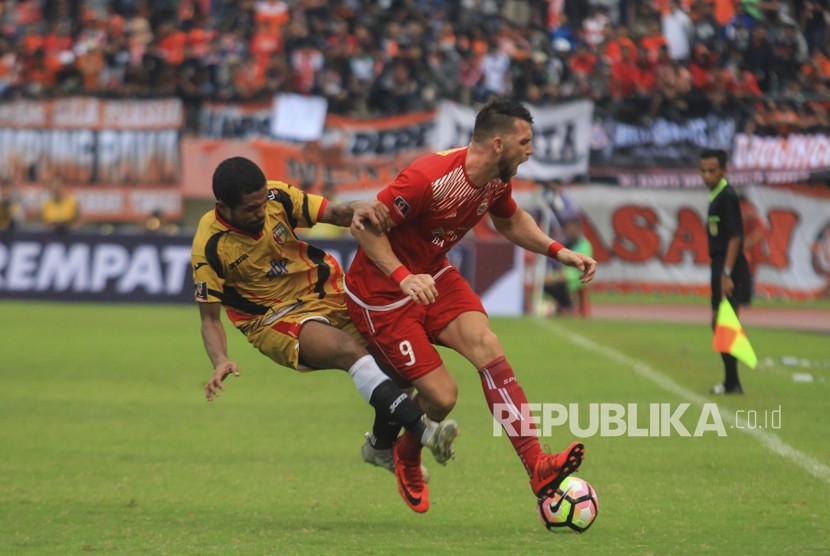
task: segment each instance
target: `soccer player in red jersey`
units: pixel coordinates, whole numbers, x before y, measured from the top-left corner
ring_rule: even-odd
[[[477,115],[470,145],[422,157],[403,170],[393,183],[380,192],[376,198],[389,208],[394,225],[388,233],[352,227],[352,232],[361,246],[346,276],[349,310],[353,323],[398,372],[418,389],[418,400],[430,418],[440,421],[450,413],[457,400],[457,386],[432,343],[448,346],[467,358],[478,370],[488,407],[505,429],[530,478],[531,489],[538,497],[552,492],[566,476],[578,470],[585,448],[577,441],[558,454],[543,454],[527,406],[527,399],[506,358],[498,338],[492,331],[480,299],[448,260],[446,254],[488,211],[497,230],[508,239],[524,249],[556,258],[560,263],[580,269],[582,283],[590,282],[596,271],[596,260],[563,247],[540,230],[533,218],[514,202],[510,182],[519,166],[532,155],[532,116],[521,103],[497,98],[487,103]],[[428,491],[420,472],[420,445],[415,436],[405,432],[393,446],[399,492],[414,511],[423,512],[429,508]],[[508,426],[505,412],[516,421]]]

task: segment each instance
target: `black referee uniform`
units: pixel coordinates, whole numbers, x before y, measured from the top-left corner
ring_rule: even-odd
[[[739,200],[735,191],[724,177],[710,193],[708,213],[708,249],[711,260],[711,307],[715,316],[723,295],[721,284],[722,275],[726,274],[731,277],[734,287],[732,294],[726,298],[737,312],[739,306],[749,304],[752,294],[752,285],[749,267],[743,248],[743,226]],[[738,374],[737,359],[729,353],[721,353],[724,364],[725,377],[720,391],[712,390],[718,393],[743,393]],[[740,244],[733,268],[726,270],[725,265],[729,241],[740,236]]]
[[[724,178],[719,185],[710,194],[710,202],[708,210],[708,250],[711,261],[711,305],[713,310],[717,310],[722,297],[721,286],[721,276],[724,272],[725,261],[729,240],[737,236],[741,237],[741,246],[730,274],[734,284],[733,293],[728,299],[733,307],[750,304],[752,293],[751,273],[743,249],[743,226],[738,195]]]

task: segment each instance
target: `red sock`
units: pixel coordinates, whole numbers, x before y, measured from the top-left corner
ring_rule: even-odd
[[[508,434],[509,439],[522,462],[529,476],[531,476],[537,459],[542,452],[538,439],[534,434],[521,435],[523,427],[526,433],[532,433],[536,428],[532,422],[527,420],[529,411],[527,399],[512,370],[503,355],[478,370],[485,396],[491,412]],[[524,405],[524,413],[521,412]],[[525,421],[524,427],[521,421]]]
[[[407,461],[414,461],[419,460],[422,446],[419,438],[415,434],[408,430],[406,430],[402,436],[396,441],[399,443],[398,452],[401,458]]]

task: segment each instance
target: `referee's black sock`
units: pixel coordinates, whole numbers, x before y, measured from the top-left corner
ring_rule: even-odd
[[[740,383],[738,375],[738,363],[735,357],[727,353],[721,353],[721,356],[724,363],[725,371],[725,375],[724,386],[727,391],[736,389],[740,387]]]

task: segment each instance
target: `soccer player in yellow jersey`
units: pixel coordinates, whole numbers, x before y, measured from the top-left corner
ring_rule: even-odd
[[[261,169],[249,159],[235,156],[220,163],[213,174],[213,190],[217,206],[201,218],[191,249],[196,301],[200,307],[202,339],[215,371],[205,386],[206,399],[211,402],[223,388],[222,382],[230,375],[239,376],[238,364],[228,357],[225,332],[220,319],[221,308],[252,345],[279,365],[299,370],[336,369],[347,370],[360,394],[376,409],[375,426],[361,452],[365,461],[395,472],[390,448],[402,424],[432,450],[437,462],[444,464],[454,456],[453,442],[457,434],[457,424],[450,419],[438,424],[427,419],[422,410],[383,373],[365,347],[366,342],[349,321],[343,286],[343,270],[331,255],[297,238],[295,228],[309,228],[319,221],[346,227],[352,224],[362,228],[364,220],[382,229],[389,213],[376,202],[330,203],[323,197],[306,193],[283,182],[267,181]]]

